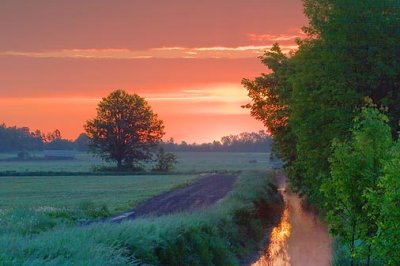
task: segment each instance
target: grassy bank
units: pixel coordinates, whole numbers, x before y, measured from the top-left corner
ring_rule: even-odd
[[[10,213],[0,213],[1,228],[0,241],[0,264],[11,265],[27,264],[32,265],[56,265],[65,264],[88,265],[133,265],[141,263],[157,265],[238,265],[242,259],[247,258],[256,248],[257,244],[263,237],[263,226],[273,222],[279,215],[280,198],[271,184],[270,179],[263,174],[257,173],[246,173],[238,179],[233,190],[226,199],[211,207],[198,212],[172,215],[153,219],[148,218],[120,224],[113,224],[101,223],[83,227],[62,223],[62,217],[58,216],[51,210],[43,210],[37,218],[33,213],[31,219],[27,217],[20,219],[20,224],[13,222],[10,218]],[[32,223],[30,227],[21,223]],[[29,231],[23,228],[35,228]],[[41,222],[35,224],[35,220]]]

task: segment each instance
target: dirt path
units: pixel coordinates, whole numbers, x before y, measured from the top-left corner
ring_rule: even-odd
[[[332,255],[331,242],[326,225],[319,220],[317,215],[310,211],[304,209],[302,205],[302,201],[296,194],[289,192],[285,192],[285,178],[282,176],[277,178],[285,203],[285,209],[280,222],[272,231],[269,245],[264,255],[259,258],[256,262],[251,265],[256,266],[327,266],[331,265],[331,257]]]
[[[185,211],[190,211],[206,207],[225,197],[228,192],[231,191],[233,185],[237,177],[233,175],[220,175],[212,174],[204,177],[192,184],[186,187],[169,192],[164,193],[149,200],[143,203],[136,208],[110,219],[113,222],[120,222],[126,219],[134,219],[138,217],[149,216],[158,216]]]

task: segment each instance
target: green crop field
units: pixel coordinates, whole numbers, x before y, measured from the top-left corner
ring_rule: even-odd
[[[266,170],[274,165],[269,160],[269,153],[223,153],[201,152],[181,152],[176,153],[178,160],[174,173],[165,175],[152,174],[146,175],[112,176],[87,176],[83,175],[63,176],[12,176],[0,177],[0,209],[21,208],[74,208],[88,202],[97,206],[106,206],[110,214],[126,210],[151,197],[183,185],[194,180],[201,172],[225,171]],[[68,172],[90,172],[92,167],[104,165],[101,160],[85,153],[78,153],[76,160],[54,161],[0,161],[0,172],[11,171],[22,173],[26,171],[33,172],[63,171]],[[1,154],[1,158],[9,158],[13,154]]]
[[[265,170],[278,163],[277,161],[272,164],[269,160],[269,153],[254,153],[204,152],[176,152],[178,163],[174,171],[177,172],[198,172],[221,171],[258,170]],[[86,153],[77,153],[75,160],[50,161],[0,161],[0,172],[13,171],[20,173],[29,172],[90,172],[96,167],[100,166],[111,165],[104,162],[99,158]],[[4,159],[17,156],[16,154],[8,153],[0,153],[0,159]],[[34,155],[38,157],[44,156],[39,152]],[[148,171],[151,168],[151,164],[146,166]]]
[[[281,201],[270,185],[271,175],[255,171],[243,173],[238,179],[233,189],[225,199],[208,208],[191,213],[180,213],[154,219],[148,218],[124,222],[120,224],[110,223],[95,223],[87,225],[80,224],[81,219],[104,217],[108,213],[89,205],[82,205],[77,209],[50,208],[52,204],[64,198],[66,203],[74,205],[74,197],[82,195],[93,200],[111,201],[117,206],[125,201],[136,197],[143,189],[156,194],[161,190],[170,189],[173,183],[178,184],[192,180],[194,176],[137,176],[127,177],[64,177],[50,178],[36,177],[0,178],[0,202],[9,207],[15,207],[19,204],[34,207],[28,208],[0,209],[0,265],[158,265],[238,265],[241,259],[252,256],[264,234],[263,226],[271,224],[273,219],[279,218],[279,213],[274,214],[276,218],[259,216],[249,219],[258,209],[259,204],[277,204]],[[32,192],[38,190],[39,193],[33,196]]]
[[[156,195],[192,181],[198,176],[195,175],[142,175],[138,176],[68,176],[46,177],[0,177],[0,209],[17,208],[35,208],[62,207],[71,208],[89,201],[97,205],[105,205],[111,213],[114,213],[134,207],[137,203]]]
[[[94,167],[99,166],[108,165],[99,158],[87,153],[82,152],[76,154],[76,158],[72,160],[61,160],[21,161],[5,161],[4,159],[16,157],[16,153],[0,153],[0,159],[4,160],[0,162],[0,172],[10,171],[23,172],[40,172],[44,171],[63,172],[87,172],[92,171]],[[32,154],[37,157],[42,157],[44,156],[42,152],[36,152]]]
[[[269,201],[272,194],[268,193],[270,179],[264,177],[267,170],[280,165],[278,161],[270,162],[268,153],[222,153],[200,152],[181,152],[176,154],[178,162],[173,172],[161,174],[149,172],[151,165],[146,166],[148,173],[127,175],[105,175],[93,173],[93,168],[107,164],[85,153],[78,153],[75,160],[37,161],[6,161],[15,154],[0,154],[0,172],[9,174],[0,177],[0,250],[8,250],[4,253],[0,252],[0,265],[22,265],[68,264],[71,260],[78,264],[93,265],[106,261],[111,265],[133,265],[131,260],[136,260],[136,252],[146,252],[137,256],[141,260],[161,265],[174,256],[159,257],[150,252],[164,246],[163,241],[168,238],[169,243],[166,247],[172,255],[178,252],[180,235],[184,234],[197,240],[187,239],[188,243],[201,242],[190,248],[199,254],[217,251],[213,256],[224,258],[222,264],[234,261],[245,253],[255,249],[255,245],[263,233],[260,220],[255,223],[236,224],[255,210],[255,202],[262,199]],[[113,224],[105,225],[108,229],[101,228],[96,234],[83,224],[123,212],[152,197],[188,184],[199,178],[200,174],[215,171],[223,172],[230,171],[241,172],[239,180],[235,187],[235,193],[230,193],[227,201],[217,204],[203,212],[177,214],[160,220],[143,220],[120,226]],[[246,241],[246,249],[242,246],[225,249],[226,244],[235,241],[232,237],[243,238],[239,235],[232,235],[229,230],[236,230],[246,232],[251,229],[254,233],[251,241]],[[132,245],[122,238],[125,228],[129,231],[127,237],[136,244]],[[198,259],[209,265],[211,257],[206,256]],[[190,261],[192,251],[179,255]],[[81,239],[81,232],[90,238],[94,237],[98,240]],[[217,247],[205,243],[215,238]],[[135,255],[123,253],[130,248],[134,249]],[[37,247],[36,243],[44,243],[45,246]],[[145,243],[136,243],[136,237]],[[67,174],[52,174],[52,172],[62,172]],[[15,171],[17,176],[9,176]],[[37,152],[36,157],[44,156]],[[76,245],[71,242],[85,243]],[[122,246],[117,245],[121,239]],[[260,189],[258,194],[253,192]],[[202,227],[208,228],[203,232]],[[90,253],[87,248],[94,250]]]
[[[269,157],[269,153],[252,153],[230,152],[175,152],[178,159],[177,170],[184,172],[196,172],[219,171],[234,171],[257,170],[266,170],[279,165],[279,161],[270,162]]]

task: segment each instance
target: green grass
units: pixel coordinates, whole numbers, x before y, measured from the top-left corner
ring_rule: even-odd
[[[107,176],[101,175],[80,176],[79,172],[90,172],[94,166],[105,165],[102,161],[87,154],[78,154],[76,160],[70,161],[18,162],[0,162],[0,171],[33,172],[58,172],[62,171],[79,174],[75,176],[21,176],[0,177],[0,265],[133,265],[138,262],[160,265],[236,265],[244,258],[256,250],[256,245],[263,236],[262,224],[267,224],[274,219],[256,216],[259,204],[275,202],[279,200],[270,185],[270,179],[265,178],[265,170],[274,166],[268,160],[269,155],[264,153],[204,153],[181,152],[176,154],[179,162],[175,170],[175,174],[161,175],[153,174],[143,175]],[[82,226],[82,222],[108,216],[130,209],[142,201],[166,191],[182,186],[196,179],[199,173],[213,171],[242,171],[242,175],[227,198],[207,209],[191,213],[184,213],[153,219],[145,219],[119,224],[95,224],[88,226]],[[2,154],[3,159],[11,156]],[[251,173],[247,170],[257,170]]]
[[[269,153],[256,153],[212,152],[176,152],[178,163],[176,169],[183,172],[195,172],[218,171],[239,171],[256,170],[265,171],[275,165],[279,165],[279,161],[273,162],[269,162]]]
[[[98,157],[94,157],[90,154],[81,152],[76,154],[76,159],[72,160],[64,160],[60,161],[56,160],[44,161],[0,161],[0,172],[10,171],[23,172],[40,172],[44,171],[61,172],[90,172],[94,167],[98,166],[111,165],[104,162]],[[14,157],[16,157],[16,153],[0,153],[0,159],[4,159]],[[34,155],[38,157],[42,157],[44,156],[42,152],[35,152]]]
[[[194,175],[144,175],[140,176],[68,176],[46,177],[0,177],[0,209],[19,208],[44,208],[48,207],[67,208],[72,208],[89,201],[97,205],[105,205],[111,213],[119,212],[134,207],[138,203],[163,192],[185,184],[194,180],[198,176]]]
[[[271,204],[280,204],[281,200],[265,174],[255,173],[242,175],[235,185],[234,190],[223,200],[209,208],[191,213],[185,213],[150,219],[143,219],[116,224],[101,223],[88,226],[78,226],[60,223],[60,217],[50,210],[31,213],[12,213],[0,212],[0,264],[11,265],[133,265],[140,263],[145,263],[155,265],[238,265],[254,251],[257,244],[263,236],[263,225],[270,223],[273,219],[260,216],[259,207]]]
[[[265,170],[271,167],[267,153],[222,153],[200,152],[177,152],[178,162],[175,171],[179,173],[194,173],[189,174],[125,176],[41,176],[0,177],[0,209],[9,208],[65,207],[70,208],[78,205],[83,202],[90,201],[97,205],[106,205],[109,211],[113,213],[128,209],[148,198],[189,182],[197,177],[195,173],[217,171]],[[19,172],[30,171],[56,171],[79,172],[90,171],[93,166],[102,164],[102,161],[84,153],[77,153],[77,160],[65,161],[0,162],[0,171],[15,171]],[[9,154],[2,154],[3,158],[12,156]]]
[[[198,172],[221,171],[260,170],[266,170],[275,164],[269,161],[269,153],[249,153],[207,152],[176,152],[178,163],[174,171],[179,172]],[[113,164],[104,163],[101,159],[86,153],[76,153],[76,160],[50,161],[0,161],[0,172],[13,171],[20,173],[29,172],[90,172],[97,166],[109,166]],[[15,157],[17,154],[4,153],[0,153],[0,158],[6,158]],[[39,151],[35,156],[43,156]],[[151,169],[151,165],[148,165],[147,169]]]

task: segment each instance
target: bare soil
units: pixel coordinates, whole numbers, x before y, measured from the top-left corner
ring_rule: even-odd
[[[164,193],[151,199],[146,201],[135,208],[129,211],[119,215],[111,219],[112,222],[120,222],[129,219],[134,219],[138,217],[158,216],[187,211],[191,211],[204,208],[215,203],[225,197],[228,192],[232,190],[233,185],[237,177],[233,175],[210,174],[200,179],[186,187]]]

